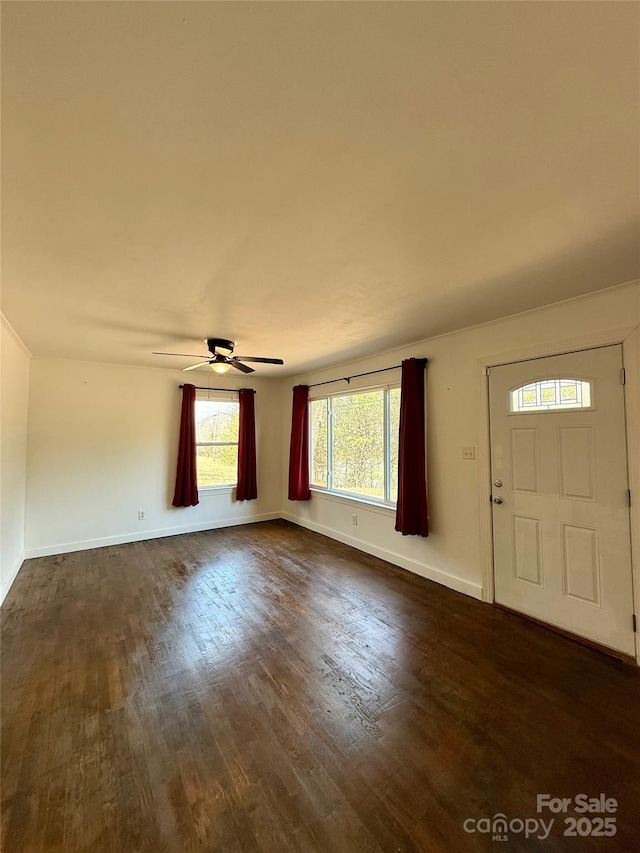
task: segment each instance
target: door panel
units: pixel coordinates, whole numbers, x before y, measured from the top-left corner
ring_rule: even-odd
[[[536,429],[529,429],[517,428],[511,430],[510,436],[513,491],[532,494],[539,494],[538,436]]]
[[[560,444],[559,449],[560,483],[560,497],[571,499],[595,501],[595,464],[593,444],[593,426],[588,426],[559,427]]]
[[[600,583],[598,533],[596,529],[567,524],[562,524],[562,553],[563,587],[564,594],[568,597],[600,606]]]
[[[542,586],[543,577],[542,572],[542,548],[540,519],[523,516],[513,515],[513,565],[515,578],[538,586]]]
[[[621,383],[622,347],[612,346],[492,368],[489,374],[492,458],[493,506],[495,586],[497,602],[629,655],[636,651],[632,623],[633,606],[623,387]]]

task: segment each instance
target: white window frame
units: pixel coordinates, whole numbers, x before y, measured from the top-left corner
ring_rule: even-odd
[[[236,403],[239,407],[239,398],[237,393],[226,392],[222,391],[208,391],[196,390],[196,408],[198,402],[217,402]],[[237,487],[237,469],[235,482],[212,485],[202,485],[198,482],[198,492],[201,493],[227,491],[231,491]],[[198,442],[196,433],[196,454],[198,447],[209,447],[238,446],[239,441],[233,442]]]
[[[310,414],[310,403],[327,399],[327,487],[310,482],[311,491],[334,496],[374,506],[395,509],[398,502],[390,499],[391,481],[391,442],[393,438],[390,434],[390,391],[400,389],[400,382],[389,384],[372,386],[310,396],[308,401],[309,409],[309,472],[311,481],[313,470],[313,426]],[[379,499],[357,493],[339,489],[333,487],[332,482],[333,427],[332,420],[332,402],[334,398],[349,396],[373,391],[383,391],[384,445],[384,499]]]

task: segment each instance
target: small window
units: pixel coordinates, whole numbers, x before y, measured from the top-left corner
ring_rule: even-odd
[[[510,411],[519,413],[586,408],[591,408],[591,382],[575,379],[551,378],[533,382],[510,391]]]
[[[239,402],[227,396],[217,396],[215,394],[196,398],[196,444],[198,488],[208,488],[227,485],[231,486],[237,484],[238,437],[239,417]]]

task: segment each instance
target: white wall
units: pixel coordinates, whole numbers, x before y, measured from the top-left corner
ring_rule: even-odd
[[[174,508],[170,505],[174,491],[181,399],[178,385],[185,381],[185,374],[178,371],[39,358],[33,359],[29,422],[29,450],[27,486],[26,556],[37,556],[265,519],[280,516],[281,492],[281,429],[279,384],[249,377],[229,378],[200,373],[187,379],[197,385],[255,388],[258,483],[258,500],[236,503],[232,489],[203,493],[198,507]],[[138,509],[146,509],[146,521],[138,521]]]
[[[180,404],[178,387],[185,375],[178,371],[34,358],[31,363],[26,529],[24,547],[21,543],[19,468],[24,465],[24,428],[29,359],[12,338],[6,345],[12,361],[3,362],[3,375],[10,375],[12,384],[2,391],[21,403],[11,407],[13,443],[19,450],[11,455],[12,480],[3,476],[3,492],[15,491],[19,498],[3,516],[3,566],[10,542],[15,552],[10,567],[16,571],[23,546],[28,557],[282,516],[478,598],[487,592],[487,546],[488,480],[485,442],[486,416],[481,365],[544,352],[551,354],[573,344],[577,348],[604,340],[625,339],[632,490],[640,495],[640,330],[640,285],[636,283],[426,341],[352,363],[281,381],[239,377],[211,377],[213,386],[239,387],[250,384],[256,388],[259,500],[236,504],[231,491],[204,494],[198,507],[177,509],[170,506],[174,484]],[[409,356],[427,356],[428,458],[431,537],[403,537],[394,531],[394,512],[315,493],[309,504],[286,501],[286,489],[292,386],[302,381],[311,383],[395,364]],[[636,572],[640,566],[640,514],[634,513],[634,556]],[[476,446],[476,462],[461,459],[461,446]],[[375,377],[352,381],[351,388],[379,381]],[[399,372],[380,375],[386,381],[399,380]],[[15,537],[5,536],[5,515],[11,531],[19,531]],[[147,520],[138,522],[138,509],[147,509]],[[3,462],[5,455],[5,415],[3,411]],[[357,528],[350,523],[353,511],[359,516]],[[208,374],[191,381],[207,385]]]
[[[291,502],[284,499],[283,517],[340,540],[458,590],[480,598],[487,583],[487,515],[489,508],[488,437],[481,361],[491,364],[542,354],[561,352],[569,341],[578,349],[606,338],[626,340],[630,436],[640,435],[639,407],[637,403],[640,378],[637,341],[638,334],[630,331],[640,323],[640,285],[636,282],[607,291],[414,344],[377,356],[285,381],[282,406],[284,424],[283,455],[286,482],[292,385],[303,383],[308,384],[397,364],[404,358],[427,356],[427,428],[429,497],[431,534],[428,539],[402,536],[394,531],[394,512],[316,493],[308,503]],[[352,381],[351,386],[329,385],[324,389],[333,392],[342,387],[363,387],[367,384],[398,381],[399,371]],[[633,476],[637,481],[640,464],[637,454],[637,443],[631,442]],[[461,459],[462,446],[476,446],[476,461]],[[636,526],[635,551],[638,565],[640,532]],[[354,511],[358,516],[357,526],[351,525]]]
[[[3,601],[24,560],[25,552],[25,502],[27,455],[27,425],[29,390],[30,355],[20,340],[2,316],[0,326],[1,440],[0,469],[0,603]]]

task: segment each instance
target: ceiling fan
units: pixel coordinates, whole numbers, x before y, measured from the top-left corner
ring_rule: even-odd
[[[242,362],[264,363],[281,365],[285,362],[281,359],[244,356],[231,356],[235,347],[235,342],[230,340],[214,338],[209,338],[204,341],[207,345],[211,355],[207,357],[184,354],[159,352],[154,352],[153,354],[206,359],[183,369],[187,372],[208,364],[214,372],[223,374],[233,367],[245,373],[254,372],[254,368],[248,366]],[[229,351],[226,354],[218,352],[218,348]]]

